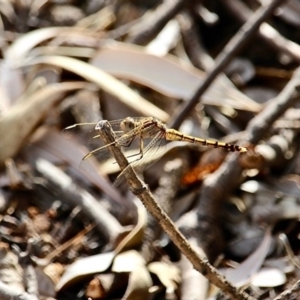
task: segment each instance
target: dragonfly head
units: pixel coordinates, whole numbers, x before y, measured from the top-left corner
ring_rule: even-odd
[[[125,118],[121,123],[120,126],[123,132],[126,133],[130,132],[132,130],[136,127],[136,123],[134,119],[130,117]]]

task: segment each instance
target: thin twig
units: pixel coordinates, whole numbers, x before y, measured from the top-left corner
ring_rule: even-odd
[[[113,144],[110,149],[121,169],[122,170],[126,169],[125,175],[131,191],[139,198],[148,210],[157,220],[163,229],[179,249],[191,262],[196,270],[208,278],[208,280],[217,286],[227,295],[237,300],[242,299],[254,300],[253,298],[243,292],[241,292],[227,281],[223,275],[219,274],[215,268],[210,264],[206,258],[201,258],[194,250],[185,238],[179,231],[171,220],[162,209],[155,200],[147,186],[139,179],[129,164],[126,158],[118,145],[115,145],[115,137],[111,127],[108,121],[102,121],[98,123],[99,134],[106,144]]]
[[[185,0],[166,0],[159,6],[158,6],[156,10],[150,13],[146,14],[144,18],[130,29],[128,42],[140,45],[144,45],[153,39],[172,18],[187,4]]]
[[[287,39],[283,36],[271,26],[264,22],[257,33],[260,38],[276,51],[284,53],[292,58],[299,63],[300,61],[300,46],[296,43],[292,41]],[[249,18],[253,12],[241,1],[235,0],[221,0],[225,7],[238,21],[242,22],[246,22]]]
[[[58,247],[53,251],[47,255],[44,259],[44,260],[49,262],[49,264],[52,260],[54,258],[60,254],[64,251],[72,246],[76,246],[80,243],[82,242],[83,237],[95,227],[95,224],[89,224],[88,226],[81,231],[75,236]]]
[[[285,113],[287,109],[291,107],[297,100],[296,93],[299,97],[300,85],[300,68],[297,68],[294,72],[292,78],[276,98],[270,100],[264,110],[249,122],[248,126],[248,130],[246,130],[246,136],[243,137],[249,142],[253,144],[257,144],[267,131],[277,119]]]
[[[298,299],[300,288],[300,280],[295,283],[292,288],[285,291],[275,298],[273,299],[276,300],[281,300],[296,299],[296,296]]]
[[[188,12],[182,12],[177,18],[180,24],[182,40],[186,51],[189,58],[195,67],[205,71],[211,70],[215,64],[213,58],[208,55],[205,50],[202,44],[201,38],[199,38],[198,25],[195,19],[195,16]]]
[[[200,98],[219,74],[245,45],[255,33],[258,29],[261,24],[267,19],[278,6],[282,4],[286,0],[275,0],[267,6],[263,6],[254,13],[251,18],[247,21],[233,38],[229,42],[224,49],[218,56],[215,63],[215,67],[208,73],[206,78],[195,92],[191,99],[184,106],[180,111],[179,115],[175,117],[174,121],[170,127],[173,128],[178,129],[182,122],[195,106],[198,102]]]

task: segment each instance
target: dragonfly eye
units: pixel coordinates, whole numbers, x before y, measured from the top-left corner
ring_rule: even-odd
[[[125,118],[121,123],[120,126],[123,131],[124,132],[126,133],[134,129],[136,125],[136,123],[133,118],[129,117]]]

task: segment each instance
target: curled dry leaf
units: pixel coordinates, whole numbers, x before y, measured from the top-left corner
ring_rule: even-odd
[[[146,266],[146,263],[142,256],[135,250],[131,250],[120,254],[116,256],[112,267],[112,271],[120,273],[129,272],[129,281],[128,286],[123,299],[129,300],[150,299],[149,289],[152,285],[152,280],[148,270]]]
[[[112,271],[118,273],[128,272],[129,273],[135,270],[137,265],[138,266],[144,266],[146,263],[143,257],[135,250],[130,250],[121,253],[115,256],[113,264],[112,267]]]
[[[249,59],[235,58],[229,65],[226,69],[226,74],[230,77],[233,82],[239,86],[244,85],[255,77],[255,68],[252,62]]]
[[[105,272],[110,266],[112,262],[115,255],[114,252],[110,252],[106,253],[103,253],[96,255],[79,259],[71,265],[67,267],[65,272],[59,281],[56,286],[56,290],[58,291],[69,286],[74,284],[87,277],[97,273]]]
[[[86,289],[86,290],[85,294],[87,298],[96,299],[103,299],[107,298],[107,295],[112,288],[115,281],[117,280],[115,274],[100,274],[90,281]]]
[[[152,285],[152,280],[148,270],[146,266],[144,265],[136,265],[135,269],[130,273],[128,286],[124,296],[121,300],[139,300],[141,299],[146,300],[151,299],[151,294],[149,293],[149,289]]]

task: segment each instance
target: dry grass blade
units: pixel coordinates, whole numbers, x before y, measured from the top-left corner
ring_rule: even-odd
[[[46,56],[42,57],[34,58],[27,62],[23,61],[22,65],[25,66],[40,64],[48,64],[64,68],[81,76],[90,81],[95,83],[107,92],[117,97],[120,101],[129,106],[136,112],[140,115],[145,116],[152,115],[164,121],[167,121],[169,117],[165,112],[149,102],[124,84],[112,76],[93,66],[84,62],[72,58],[57,56]],[[137,106],[137,102],[139,105]]]
[[[6,50],[5,55],[5,59],[13,63],[23,59],[26,57],[28,52],[37,45],[46,40],[55,37],[60,34],[67,33],[70,28],[48,27],[50,28],[45,28],[33,31],[24,35],[18,39]]]

